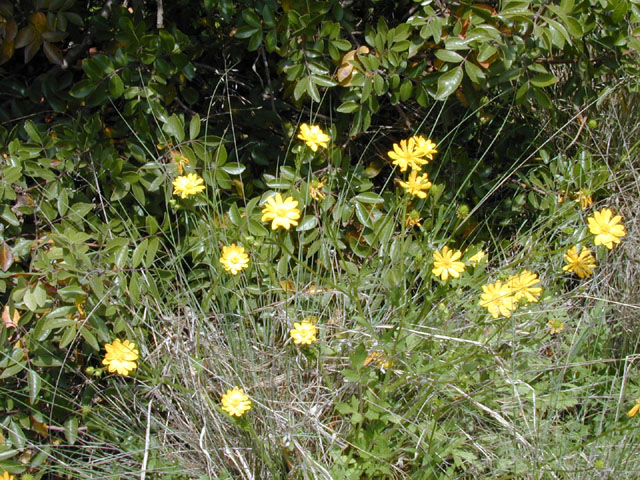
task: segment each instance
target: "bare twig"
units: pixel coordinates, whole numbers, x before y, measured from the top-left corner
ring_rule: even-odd
[[[156,0],[157,6],[157,13],[156,24],[158,29],[164,28],[163,19],[163,0]]]

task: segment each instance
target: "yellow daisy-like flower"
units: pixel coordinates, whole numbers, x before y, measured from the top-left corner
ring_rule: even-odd
[[[595,245],[604,244],[608,249],[612,249],[614,245],[620,243],[620,238],[626,236],[625,227],[621,222],[622,218],[620,215],[613,216],[613,212],[607,208],[602,209],[602,210],[595,212],[593,216],[588,218],[589,230],[595,237],[594,241]]]
[[[576,201],[580,203],[582,211],[593,205],[593,200],[591,196],[587,190],[581,189],[573,195]]]
[[[419,135],[413,137],[416,145],[416,152],[420,153],[428,159],[432,159],[434,154],[438,152],[436,148],[436,144],[431,141],[430,139],[426,139]]]
[[[564,324],[561,320],[553,319],[555,320],[550,320],[547,324],[547,328],[549,328],[551,334],[557,334],[564,330]]]
[[[493,318],[497,318],[501,315],[506,317],[510,317],[512,312],[516,307],[516,301],[509,286],[499,281],[485,285],[482,288],[484,293],[481,296],[480,305],[486,308]]]
[[[313,343],[317,340],[317,328],[313,320],[317,321],[317,317],[308,317],[299,323],[294,323],[294,328],[290,330],[290,335],[296,345],[309,345]]]
[[[128,376],[130,372],[137,368],[137,361],[139,357],[139,351],[135,348],[136,344],[127,340],[123,342],[119,339],[115,339],[112,344],[105,344],[106,353],[102,362],[102,364],[108,366],[107,370],[111,373],[116,372],[121,375]]]
[[[537,275],[527,270],[523,270],[519,275],[514,275],[509,278],[506,283],[507,287],[510,288],[513,295],[516,301],[524,300],[526,302],[537,302],[542,291],[542,287],[534,287],[541,282],[540,281]]]
[[[414,169],[410,174],[407,182],[399,181],[399,183],[406,191],[412,195],[422,199],[426,198],[427,194],[426,192],[433,184],[429,181],[427,173],[418,176],[418,171]]]
[[[233,244],[229,246],[222,246],[222,256],[219,260],[221,264],[223,264],[225,270],[229,272],[233,275],[237,275],[242,270],[248,267],[249,263],[249,257],[245,252],[244,247]]]
[[[262,223],[272,221],[271,229],[275,230],[279,227],[289,230],[290,226],[297,226],[300,215],[300,211],[297,207],[299,203],[290,196],[283,200],[281,193],[278,193],[268,198],[262,211],[263,214],[261,218]]]
[[[391,364],[391,362],[388,358],[385,352],[379,351],[372,351],[368,356],[363,363],[363,366],[367,366],[373,362],[384,372],[385,369],[388,369]]]
[[[239,417],[251,409],[252,402],[244,392],[244,390],[236,386],[233,389],[227,390],[225,394],[221,396],[222,409],[230,415]]]
[[[197,194],[205,190],[204,180],[196,173],[191,173],[184,176],[178,176],[172,183],[174,187],[173,194],[178,195],[183,199],[187,198],[188,196]]]
[[[10,472],[4,471],[2,475],[1,477],[0,475],[0,480],[14,480],[15,478],[14,476],[9,474],[9,473]]]
[[[190,163],[188,159],[176,150],[173,150],[170,152],[171,156],[172,162],[176,163],[178,174],[182,175],[184,171],[186,165]]]
[[[640,410],[640,397],[636,399],[636,404],[628,411],[626,415],[630,418],[635,416]]]
[[[482,250],[480,250],[468,259],[469,265],[470,264],[475,267],[486,255],[486,253]]]
[[[309,184],[308,189],[309,195],[316,201],[323,200],[327,197],[321,189],[325,186],[325,182],[316,180],[312,180]]]
[[[399,166],[400,171],[402,172],[406,171],[409,166],[413,169],[419,171],[422,165],[427,164],[428,160],[424,158],[424,154],[421,150],[417,148],[415,138],[411,138],[407,140],[401,140],[399,144],[394,142],[393,147],[393,151],[388,151],[388,156],[393,160],[392,164]]]
[[[574,246],[565,253],[564,258],[568,265],[563,266],[563,270],[575,273],[581,278],[586,278],[590,277],[593,271],[596,266],[596,262],[590,249],[584,246],[578,255],[578,247]]]
[[[454,278],[459,278],[459,274],[465,271],[465,264],[459,260],[463,252],[450,250],[448,246],[444,246],[441,252],[437,250],[433,253],[434,263],[434,267],[431,272],[436,276],[439,276],[442,280],[446,282],[450,276]]]
[[[419,212],[415,210],[413,210],[407,214],[405,221],[405,226],[408,228],[412,227],[421,226],[421,223],[422,219],[420,216]]]
[[[326,149],[328,148],[328,142],[330,141],[330,137],[325,133],[322,130],[318,125],[312,125],[310,126],[306,123],[302,123],[300,127],[299,133],[297,137],[305,142],[308,147],[312,149],[315,153],[319,147]]]

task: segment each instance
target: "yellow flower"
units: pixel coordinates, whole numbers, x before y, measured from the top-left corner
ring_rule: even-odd
[[[317,321],[317,317],[308,317],[299,323],[294,323],[294,328],[290,330],[290,335],[296,345],[309,345],[313,343],[317,340],[317,328],[313,321]]]
[[[551,334],[557,334],[564,330],[564,324],[561,320],[553,319],[555,320],[551,320],[547,323],[547,327],[549,328]]]
[[[436,144],[429,139],[425,139],[424,137],[418,135],[413,137],[416,144],[416,153],[419,152],[424,156],[429,159],[433,159],[433,154],[437,153]]]
[[[411,138],[407,140],[401,140],[399,144],[394,142],[393,147],[394,151],[389,151],[388,155],[393,161],[392,163],[399,166],[401,172],[406,171],[409,166],[413,169],[420,170],[422,165],[427,164],[428,160],[424,158],[424,154],[421,150],[417,148],[415,138]]]
[[[325,186],[325,182],[316,180],[312,180],[309,185],[308,188],[309,195],[316,201],[323,200],[327,197],[321,189]]]
[[[244,248],[235,244],[231,244],[230,246],[222,246],[222,256],[219,260],[223,265],[225,270],[229,272],[233,275],[237,275],[242,270],[248,267],[249,263],[249,258]]]
[[[636,399],[636,405],[635,405],[628,411],[626,415],[630,418],[635,416],[640,410],[640,397]]]
[[[581,278],[585,278],[590,277],[593,272],[593,270],[596,266],[595,258],[594,258],[590,249],[584,246],[578,255],[577,246],[574,246],[565,253],[564,258],[568,265],[563,266],[563,270],[575,273]]]
[[[426,190],[430,189],[432,185],[428,178],[427,172],[417,177],[418,171],[413,169],[410,174],[407,182],[399,181],[399,184],[410,194],[422,199],[426,198],[427,195]]]
[[[300,217],[300,210],[297,208],[298,202],[290,196],[283,200],[281,193],[278,193],[268,198],[262,211],[263,214],[261,218],[262,223],[272,221],[271,229],[276,230],[279,226],[289,231],[289,227],[298,225],[298,220]]]
[[[102,364],[107,366],[110,373],[116,372],[121,375],[128,376],[130,372],[137,368],[136,362],[139,357],[139,351],[135,348],[136,344],[127,340],[123,342],[119,339],[115,339],[112,344],[105,344],[106,353],[102,362]]]
[[[225,394],[221,396],[222,409],[230,415],[239,417],[251,409],[251,401],[248,396],[244,392],[244,390],[236,386],[233,389],[227,390]]]
[[[446,282],[450,276],[454,278],[459,278],[460,273],[464,272],[465,268],[464,262],[456,261],[461,258],[462,254],[460,251],[454,251],[449,249],[448,246],[444,246],[441,252],[437,250],[433,253],[434,263],[434,267],[431,272],[436,276],[439,276],[442,280]]]
[[[184,156],[177,151],[172,149],[171,154],[172,162],[176,163],[178,173],[181,175],[183,174],[185,166],[190,163],[187,157]]]
[[[1,477],[0,475],[0,480],[14,480],[15,478],[14,476],[9,474],[9,472],[5,471],[4,472]]]
[[[407,228],[417,226],[421,226],[421,222],[422,218],[420,216],[419,212],[415,210],[412,210],[407,216],[405,221],[405,225]]]
[[[542,287],[533,287],[541,282],[540,281],[537,275],[527,270],[523,270],[519,275],[514,275],[509,278],[506,283],[507,287],[511,289],[511,291],[516,301],[524,300],[526,302],[537,302],[542,291]]]
[[[205,190],[204,180],[199,175],[194,173],[190,173],[185,176],[178,176],[172,183],[174,187],[173,194],[179,195],[183,199],[187,198],[188,196],[197,194]]]
[[[383,371],[391,366],[391,362],[385,353],[381,351],[372,351],[368,356],[363,363],[363,366],[366,366],[373,362]]]
[[[499,314],[510,318],[512,312],[516,307],[515,303],[516,301],[509,286],[497,280],[495,283],[487,284],[482,287],[484,293],[481,296],[480,305],[486,308],[493,318],[498,318]]]
[[[467,260],[472,266],[476,266],[486,255],[486,253],[482,250],[480,250]]]
[[[607,208],[602,209],[602,210],[595,212],[593,216],[588,218],[588,222],[590,231],[595,237],[594,241],[595,245],[604,244],[608,249],[612,249],[615,243],[620,243],[620,238],[626,235],[625,229],[624,225],[620,223],[622,218],[619,214],[613,217],[613,212]]]
[[[592,205],[593,204],[593,200],[591,196],[587,190],[583,189],[581,189],[573,195],[575,197],[576,201],[580,203],[581,207],[582,210],[586,209]]]
[[[330,141],[330,137],[322,131],[320,127],[316,125],[309,126],[306,122],[300,125],[300,130],[297,137],[305,142],[307,146],[315,152],[317,151],[318,147],[328,148],[328,142]]]

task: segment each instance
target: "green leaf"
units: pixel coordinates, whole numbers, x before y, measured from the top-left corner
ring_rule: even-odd
[[[371,215],[369,211],[360,203],[356,201],[355,208],[356,216],[361,224],[369,228],[372,228]]]
[[[356,195],[354,199],[358,202],[369,204],[379,204],[384,203],[384,199],[379,195],[375,193],[371,192],[365,192],[360,194]]]
[[[168,134],[172,136],[178,140],[178,142],[182,142],[185,136],[184,127],[184,123],[182,119],[176,114],[172,114],[164,125],[163,130]]]
[[[549,96],[542,89],[535,87],[534,86],[533,91],[534,95],[536,99],[541,106],[545,108],[550,109],[554,106],[553,105]]]
[[[251,9],[244,9],[242,12],[242,17],[243,19],[247,24],[256,28],[261,28],[261,23],[260,19],[256,13]]]
[[[341,113],[351,113],[359,109],[360,105],[357,103],[353,101],[346,101],[336,108],[337,111]]]
[[[153,237],[149,239],[149,240],[144,261],[144,265],[147,269],[152,265],[160,245],[160,239],[157,237]]]
[[[95,336],[94,335],[86,326],[82,326],[80,330],[80,334],[95,351],[99,351],[100,347]]]
[[[339,84],[327,76],[325,75],[317,75],[313,77],[313,82],[317,85],[318,85],[322,87],[333,87]]]
[[[200,117],[197,113],[191,118],[190,122],[189,131],[189,136],[192,140],[197,138],[200,132],[201,123],[200,121]]]
[[[438,79],[438,88],[435,96],[436,100],[444,100],[450,96],[459,86],[463,78],[463,72],[462,67],[459,66],[443,74]]]
[[[295,100],[299,100],[302,96],[307,90],[308,85],[310,81],[308,76],[299,80],[294,89],[293,95]]]
[[[95,91],[97,84],[93,80],[85,79],[81,80],[74,85],[69,92],[72,97],[80,99],[86,97]]]
[[[35,297],[30,289],[26,290],[23,297],[23,301],[28,310],[35,312],[37,309],[37,303]]]
[[[142,258],[146,251],[148,244],[148,239],[144,239],[143,241],[138,244],[134,250],[132,255],[130,264],[131,268],[136,268],[141,264]]]
[[[42,384],[41,378],[39,374],[33,370],[29,370],[27,373],[28,386],[30,403],[33,404],[38,400],[38,397]]]
[[[262,237],[268,235],[268,230],[260,223],[256,220],[255,219],[251,219],[248,226],[249,232],[253,235],[258,237]]]
[[[405,101],[409,99],[413,90],[413,85],[410,79],[405,79],[402,84],[399,91],[401,101]]]
[[[314,77],[310,77],[310,81],[308,83],[307,92],[309,95],[314,101],[319,103],[321,100],[321,98],[315,82],[315,78]]]
[[[26,132],[30,139],[37,143],[42,143],[42,139],[39,132],[31,120],[26,120],[23,125],[24,128]]]
[[[235,37],[238,38],[245,39],[243,38],[248,38],[252,36],[261,29],[259,28],[261,27],[250,26],[246,26],[240,27],[236,32]]]
[[[73,416],[65,421],[64,426],[65,436],[67,441],[69,445],[73,445],[77,439],[78,425],[78,420],[76,416]]]
[[[297,228],[296,227],[296,231],[305,231],[310,230],[316,227],[317,225],[317,219],[315,215],[306,215],[299,224]]]
[[[526,82],[517,90],[516,95],[516,103],[521,104],[528,98],[528,94],[530,86],[529,82]]]
[[[465,73],[466,71],[467,75],[472,82],[476,84],[480,84],[482,80],[486,78],[484,73],[481,68],[474,64],[473,62],[468,61],[464,63]]]
[[[261,29],[255,33],[251,36],[247,47],[248,51],[255,51],[261,46],[263,38],[263,33]]]
[[[557,78],[554,74],[550,73],[541,73],[536,75],[530,80],[532,85],[543,88],[558,82]]]
[[[224,171],[231,175],[239,175],[244,172],[246,168],[243,164],[235,162],[230,162],[225,164],[225,165],[221,167]]]
[[[455,63],[459,63],[463,61],[464,57],[457,53],[449,50],[440,49],[435,52],[435,56],[439,59],[446,62]]]
[[[109,89],[111,96],[115,99],[119,98],[123,94],[124,90],[124,84],[122,80],[118,74],[114,73],[109,80]]]

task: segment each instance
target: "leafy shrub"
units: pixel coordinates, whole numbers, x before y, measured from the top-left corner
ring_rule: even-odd
[[[608,199],[613,169],[580,134],[598,131],[590,123],[608,102],[632,104],[637,84],[638,4],[631,1],[511,1],[500,4],[421,2],[281,2],[178,1],[152,11],[140,3],[45,1],[0,3],[0,87],[6,96],[0,105],[0,216],[3,221],[0,257],[4,328],[0,330],[3,425],[0,440],[0,465],[8,471],[42,477],[48,473],[126,475],[144,466],[156,476],[225,476],[348,478],[497,476],[582,468],[575,452],[630,441],[607,412],[620,406],[608,392],[624,388],[628,367],[597,361],[613,347],[612,306],[594,296],[596,285],[562,274],[563,254],[574,244],[593,246],[599,268],[615,263],[613,253],[592,245],[580,199]],[[511,281],[525,269],[538,274],[543,298],[493,319],[478,303],[483,285]],[[425,169],[424,199],[406,192],[402,185],[412,177],[395,169],[387,153],[395,144],[418,134],[435,141],[438,151]],[[133,340],[140,352],[139,368],[126,379],[109,376],[102,362],[104,346],[117,338]],[[301,215],[288,230],[271,231],[264,219],[263,204],[276,192],[297,202]],[[220,411],[219,395],[240,383],[254,401],[251,411],[233,422]],[[440,280],[432,273],[434,253],[447,246],[460,251],[465,268],[458,279]],[[294,324],[316,316],[319,342],[296,348],[287,339]],[[219,261],[231,243],[244,247],[250,262],[232,275]],[[171,181],[189,172],[202,178],[204,191],[178,198]],[[301,122],[322,127],[330,139],[313,149],[298,137]],[[479,249],[488,250],[488,259],[471,262]],[[567,439],[537,443],[560,432]],[[587,453],[593,469],[600,454]]]

